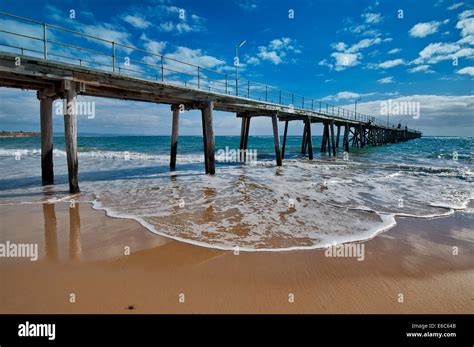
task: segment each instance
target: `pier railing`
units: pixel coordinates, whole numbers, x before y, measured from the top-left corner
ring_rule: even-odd
[[[326,115],[343,120],[352,120],[389,127],[396,128],[396,124],[390,124],[377,118],[290,92],[268,85],[252,81],[227,72],[234,68],[225,65],[222,61],[221,67],[215,70],[199,65],[199,58],[189,57],[198,63],[185,62],[175,58],[173,54],[161,55],[157,49],[153,51],[138,48],[131,45],[117,42],[95,36],[88,32],[80,32],[2,12],[0,16],[6,17],[0,30],[0,46],[22,55],[42,58],[48,60],[68,63],[108,72],[162,82],[200,90],[283,106],[296,110],[303,110]],[[147,38],[143,37],[144,46],[152,46]]]

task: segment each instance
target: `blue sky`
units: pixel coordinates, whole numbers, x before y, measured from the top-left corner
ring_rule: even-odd
[[[457,135],[472,136],[474,128],[474,6],[462,0],[340,1],[259,1],[253,0],[231,1],[87,1],[23,1],[4,1],[0,6],[2,11],[76,30],[162,54],[209,68],[232,73],[235,44],[244,39],[248,41],[239,51],[241,76],[303,95],[353,109],[355,100],[360,98],[357,110],[377,116],[380,112],[380,102],[387,99],[420,102],[421,117],[399,116],[402,123],[418,128],[428,135]],[[170,133],[170,117],[169,106],[101,99],[90,99],[96,101],[97,115],[94,119],[79,119],[78,132],[162,135]],[[0,88],[0,130],[37,130],[39,126],[38,105],[34,93]],[[239,123],[234,114],[218,112],[215,117],[217,135],[239,134]],[[181,134],[201,134],[198,112],[188,112],[181,120]],[[271,127],[267,119],[259,119],[253,125],[252,134],[271,134]],[[8,18],[0,16],[0,27],[7,30],[17,28]],[[62,129],[62,118],[56,116],[54,124],[59,133]],[[12,43],[12,39],[0,33],[0,43]],[[300,126],[290,126],[290,134],[301,134]],[[70,10],[75,10],[75,19],[70,19]]]

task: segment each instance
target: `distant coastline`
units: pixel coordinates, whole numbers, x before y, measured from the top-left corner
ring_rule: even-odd
[[[33,137],[40,136],[40,133],[38,132],[21,132],[23,131],[17,132],[9,132],[3,131],[1,132],[0,133],[0,137]]]

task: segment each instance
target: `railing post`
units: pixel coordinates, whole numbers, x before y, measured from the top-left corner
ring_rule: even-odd
[[[311,109],[313,112],[314,108],[314,99],[312,99],[311,104]]]
[[[279,94],[279,103],[281,106],[282,100],[282,92],[280,89]]]
[[[43,34],[44,52],[44,59],[46,60],[48,59],[47,42],[47,27],[46,23],[43,23]]]
[[[112,55],[113,63],[112,61],[113,65],[113,71],[115,74],[115,42],[112,42]]]
[[[250,81],[248,81],[247,85],[248,84],[247,89],[248,95],[247,93],[247,98],[250,99]]]
[[[268,95],[268,87],[266,84],[265,89],[265,100],[267,103]]]
[[[164,66],[163,61],[163,57],[161,54],[161,79],[163,83],[164,81]]]
[[[319,112],[321,112],[321,107],[322,109],[321,105],[322,107],[322,103],[323,102],[319,101]]]
[[[228,92],[228,76],[226,72],[225,77],[225,93],[227,96]]]
[[[198,89],[200,89],[200,68],[198,65]]]
[[[304,95],[302,98],[302,108],[304,109],[305,108],[304,105]]]

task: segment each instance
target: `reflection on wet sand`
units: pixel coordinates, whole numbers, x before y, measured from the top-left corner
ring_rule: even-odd
[[[42,204],[44,221],[45,252],[46,258],[55,262],[59,260],[59,253],[57,225],[56,210],[56,205],[53,203],[48,203],[46,202]],[[82,252],[80,229],[80,217],[79,204],[71,202],[69,209],[69,256],[70,260],[79,260]]]
[[[79,260],[82,251],[81,247],[80,224],[79,203],[71,203],[69,210],[69,227],[70,231],[69,236],[70,234],[69,243],[69,256],[71,260]]]
[[[58,250],[57,227],[57,223],[55,209],[55,205],[52,203],[43,203],[44,228],[45,240],[45,250],[47,258],[53,261],[58,261]]]

